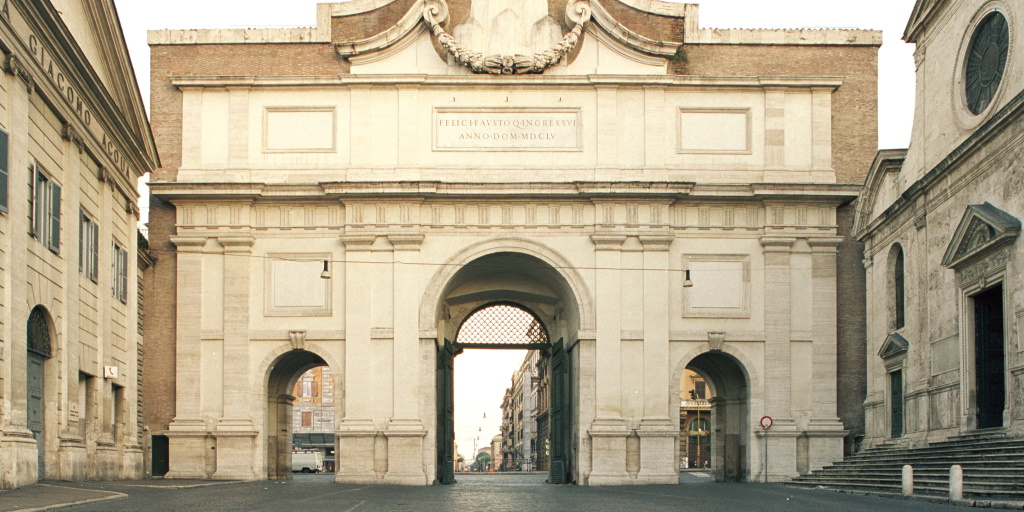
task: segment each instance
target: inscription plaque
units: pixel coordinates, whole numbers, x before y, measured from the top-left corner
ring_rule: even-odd
[[[438,151],[581,151],[580,109],[484,109],[439,108],[434,110],[433,123],[433,150]]]

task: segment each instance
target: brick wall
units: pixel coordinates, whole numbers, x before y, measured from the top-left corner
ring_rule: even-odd
[[[348,63],[336,55],[331,44],[228,44],[224,45],[159,45],[151,47],[151,124],[163,166],[153,171],[152,181],[174,181],[181,159],[182,95],[171,83],[171,76],[233,75],[262,76],[332,76],[349,73]],[[150,249],[157,262],[145,271],[146,288],[144,293],[147,315],[144,331],[146,343],[146,385],[143,391],[143,418],[153,434],[165,430],[175,414],[175,369],[176,263],[170,238],[174,233],[176,214],[172,204],[151,197],[149,228]]]
[[[867,387],[866,380],[866,273],[863,264],[863,244],[850,237],[856,210],[856,202],[840,207],[837,213],[839,233],[847,239],[838,247],[837,262],[837,402],[838,416],[850,433],[847,437],[846,454],[852,453],[854,439],[863,436],[865,431],[865,419],[863,407]]]

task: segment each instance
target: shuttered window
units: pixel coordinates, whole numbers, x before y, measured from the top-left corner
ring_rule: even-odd
[[[127,251],[119,244],[115,241],[113,244],[112,265],[112,280],[111,284],[112,290],[112,295],[122,303],[126,305],[128,296],[127,289],[127,276],[128,264]]]
[[[80,272],[86,277],[94,282],[98,282],[98,224],[84,212],[80,212],[80,247],[79,254]]]
[[[9,137],[6,131],[0,130],[0,211],[4,212],[8,212],[9,199],[8,188],[8,178],[9,174],[8,169],[8,143]]]
[[[48,176],[37,163],[33,162],[30,168],[30,184],[31,188],[29,213],[30,217],[30,235],[45,245],[53,252],[59,254],[60,249],[61,187]]]

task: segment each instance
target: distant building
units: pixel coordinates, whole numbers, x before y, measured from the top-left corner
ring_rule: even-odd
[[[546,423],[547,409],[541,407],[548,402],[547,387],[542,385],[542,375],[546,373],[548,361],[538,350],[530,350],[519,367],[512,375],[512,387],[508,388],[502,403],[503,419],[501,428],[502,434],[502,443],[503,469],[513,471],[531,471],[546,468],[546,454],[543,450],[547,443],[547,438]]]
[[[43,480],[127,479],[143,477],[145,461],[139,403],[139,357],[142,347],[138,261],[151,262],[140,250],[137,180],[159,164],[154,142],[113,0],[4,1],[0,14],[0,47],[3,72],[0,76],[0,366],[0,489],[14,488]]]
[[[295,398],[293,405],[293,448],[298,449],[314,449],[320,451],[324,459],[325,471],[333,473],[335,464],[334,439],[335,417],[335,377],[328,367],[320,366],[306,371],[295,383],[292,394]]]
[[[699,468],[710,467],[712,442],[711,405],[706,383],[697,373],[687,369],[681,377],[680,388],[680,411],[679,468]]]

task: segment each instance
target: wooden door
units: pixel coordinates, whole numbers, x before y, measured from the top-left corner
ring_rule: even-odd
[[[1003,316],[1003,291],[1000,285],[983,292],[974,297],[975,313],[976,394],[977,398],[977,424],[979,429],[1003,427],[1003,413],[1005,406],[1005,362]]]

